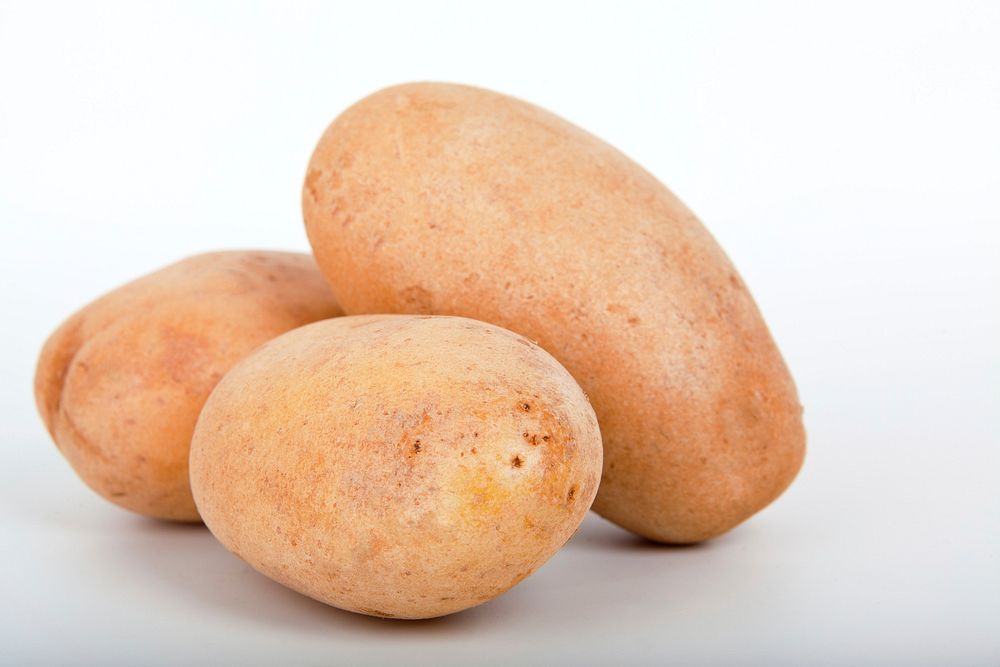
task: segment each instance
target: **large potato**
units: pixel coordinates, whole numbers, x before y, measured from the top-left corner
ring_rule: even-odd
[[[201,407],[216,382],[236,362],[265,341],[302,324],[342,314],[310,257],[296,253],[235,251],[194,256],[122,286],[78,311],[56,330],[44,346],[36,369],[35,392],[38,407],[51,436],[80,477],[101,495],[122,507],[151,517],[187,521],[198,519],[188,480],[188,458],[191,435]]]
[[[304,220],[318,263],[348,314],[381,312],[461,315],[495,323],[534,339],[563,363],[592,398],[605,443],[604,475],[594,510],[628,529],[661,542],[694,542],[721,534],[769,504],[789,485],[802,463],[805,438],[795,386],[745,284],[707,230],[665,186],[614,148],[550,113],[516,99],[471,87],[426,83],[393,87],[360,101],[336,119],[321,138],[309,165],[303,193]]]
[[[529,575],[565,543],[585,516],[599,484],[602,455],[600,435],[595,415],[578,384],[547,352],[520,336],[491,325],[462,318],[387,315],[339,318],[302,327],[275,339],[233,368],[212,392],[198,422],[191,450],[191,480],[197,505],[208,527],[222,543],[268,577],[328,604],[369,615],[403,618],[433,617],[465,609],[499,595]]]

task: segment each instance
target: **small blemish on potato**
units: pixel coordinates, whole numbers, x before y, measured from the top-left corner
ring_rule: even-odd
[[[571,486],[567,494],[567,502],[571,504],[574,500],[577,492],[577,485],[573,484],[575,485]]]
[[[430,291],[419,285],[412,285],[400,291],[399,296],[403,302],[407,304],[410,309],[420,313],[427,313],[432,309],[433,297]]]
[[[375,609],[362,607],[358,607],[358,611],[365,614],[378,617],[389,618],[395,618],[394,614],[382,611]]]
[[[353,153],[342,153],[337,160],[339,166],[345,169],[350,168],[353,164],[355,159]]]
[[[318,183],[322,177],[322,171],[317,169],[311,169],[307,175],[306,180],[306,191],[310,199],[314,201],[318,200]]]
[[[418,453],[422,451],[422,447],[421,442],[419,439],[414,441],[412,448],[414,453]]]
[[[513,468],[521,468],[524,463],[524,459],[522,459],[520,455],[516,455],[511,459],[511,464]]]
[[[520,402],[520,408],[525,412],[530,412],[531,408],[531,407],[530,403],[526,402],[522,402],[521,404]]]

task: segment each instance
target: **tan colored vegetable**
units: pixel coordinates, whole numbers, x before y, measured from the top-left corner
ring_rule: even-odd
[[[224,545],[270,578],[328,604],[369,615],[404,618],[426,618],[459,611],[498,596],[530,574],[558,550],[581,523],[596,492],[601,472],[601,442],[595,414],[575,381],[550,355],[520,336],[494,326],[462,318],[390,316],[343,317],[302,327],[270,342],[232,369],[212,392],[198,422],[191,451],[191,480],[197,505],[208,527]]]
[[[188,457],[191,435],[201,407],[216,382],[236,362],[264,342],[299,325],[342,314],[310,257],[302,254],[248,251],[211,253],[188,258],[121,287],[81,309],[56,330],[44,346],[36,370],[35,391],[38,407],[51,436],[80,477],[100,495],[127,509],[156,518],[186,521],[199,520],[188,482]]]
[[[795,386],[746,286],[707,230],[665,186],[614,148],[549,112],[504,95],[464,86],[425,83],[399,86],[376,93],[348,109],[325,131],[310,161],[303,193],[305,223],[319,265],[348,313],[428,313],[466,316],[497,324],[532,338],[558,358],[588,392],[600,421],[605,447],[604,476],[594,510],[624,527],[655,540],[691,543],[724,533],[770,503],[791,483],[803,460],[805,435]]]

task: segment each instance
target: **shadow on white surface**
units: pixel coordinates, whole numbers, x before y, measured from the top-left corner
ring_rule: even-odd
[[[916,581],[889,558],[911,534],[905,521],[893,530],[883,514],[841,502],[830,504],[808,483],[822,468],[821,447],[799,486],[777,505],[723,537],[697,546],[663,546],[637,537],[590,513],[573,539],[530,578],[497,599],[461,613],[424,621],[383,620],[338,610],[291,591],[261,575],[219,544],[204,526],[151,521],[112,507],[86,490],[45,442],[28,442],[21,447],[46,464],[44,476],[9,476],[0,489],[0,507],[6,536],[18,536],[7,550],[12,577],[5,584],[9,614],[0,631],[0,645],[14,646],[10,664],[64,664],[70,655],[80,664],[234,664],[279,664],[290,655],[320,664],[335,659],[346,664],[508,664],[530,658],[537,646],[551,647],[548,664],[644,664],[650,647],[682,664],[728,664],[738,656],[763,658],[788,637],[795,637],[794,659],[766,664],[823,664],[823,657],[845,652],[862,663],[866,648],[877,644],[889,657],[912,657],[918,648],[927,658],[912,664],[971,664],[996,651],[985,624],[996,604],[985,598],[960,628],[911,636],[911,627],[935,628],[970,605],[970,586],[992,582],[984,570],[972,578],[945,567],[954,549],[928,544],[914,555],[925,565],[938,564],[937,576]],[[954,648],[944,637],[961,637],[968,662],[941,662]],[[826,549],[852,538],[866,549],[827,556]],[[880,607],[904,595],[906,600],[889,615],[878,614]],[[879,621],[856,626],[858,613],[877,614]],[[973,565],[990,560],[987,551],[979,551]],[[937,596],[933,608],[918,603],[929,595]]]
[[[727,542],[731,533],[711,541],[691,544],[665,544],[652,541],[620,528],[592,512],[565,548],[573,550],[604,550],[638,552],[648,551],[660,553],[672,551],[686,552],[691,551],[701,552],[718,548],[720,544]]]
[[[647,595],[639,591],[646,568],[654,565],[662,577],[677,580],[670,588],[682,590],[695,573],[692,558],[726,550],[729,537],[702,544],[683,546],[658,544],[633,535],[591,513],[558,557],[570,561],[550,570],[546,567],[506,594],[475,608],[441,618],[412,621],[375,618],[337,609],[293,591],[259,573],[222,546],[203,525],[170,523],[148,519],[94,504],[94,508],[58,508],[57,503],[43,500],[23,510],[35,524],[47,524],[50,529],[75,533],[74,553],[62,555],[63,562],[101,579],[95,583],[139,605],[158,609],[173,608],[183,615],[187,609],[200,618],[211,617],[216,623],[255,627],[261,631],[320,638],[350,637],[355,640],[370,637],[458,638],[515,627],[557,612],[571,625],[586,612],[572,608],[572,599],[591,596],[601,600],[606,611],[626,610]],[[662,612],[671,616],[670,604],[664,604]]]
[[[206,607],[223,616],[234,617],[268,628],[284,628],[299,634],[333,635],[346,632],[355,635],[408,635],[437,636],[465,633],[486,622],[495,623],[516,610],[498,600],[461,613],[434,619],[416,620],[398,620],[377,618],[342,610],[311,599],[267,578],[228,551],[201,524],[176,524],[129,517],[126,525],[127,539],[100,542],[105,556],[122,578],[149,589],[151,595],[176,597],[183,606]]]

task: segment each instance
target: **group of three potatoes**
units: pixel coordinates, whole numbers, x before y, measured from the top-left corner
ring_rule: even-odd
[[[650,540],[687,544],[720,535],[770,503],[791,483],[803,460],[805,436],[794,383],[743,281],[706,229],[666,187],[620,152],[548,111],[506,96],[466,86],[420,83],[384,89],[347,109],[327,128],[311,158],[303,191],[304,220],[315,256],[273,252],[221,252],[192,257],[123,286],[75,313],[46,342],[36,371],[36,398],[53,440],[83,479],[110,501],[147,516],[205,523],[224,545],[267,576],[324,602],[364,614],[403,618],[435,617],[468,608],[504,592],[535,570],[568,540],[589,509]]]

